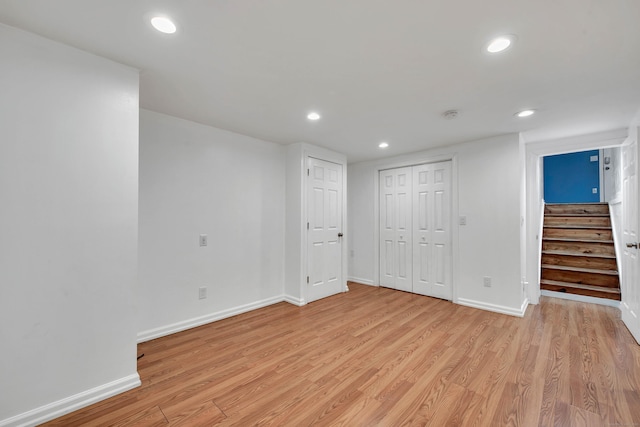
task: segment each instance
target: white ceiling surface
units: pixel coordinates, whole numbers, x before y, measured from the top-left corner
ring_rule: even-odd
[[[0,21],[141,69],[141,107],[282,144],[308,142],[347,154],[350,163],[522,130],[529,142],[626,127],[640,107],[640,0],[181,0],[0,0]],[[147,19],[155,13],[171,15],[179,29],[175,35],[164,35],[152,29]],[[516,44],[502,54],[489,54],[484,50],[491,37],[507,33],[517,35]],[[519,120],[513,113],[525,108],[537,108],[537,115]],[[440,114],[449,109],[459,109],[458,119],[446,121]],[[307,121],[306,114],[314,109],[323,116],[318,122]],[[376,145],[385,139],[391,147],[380,151]]]

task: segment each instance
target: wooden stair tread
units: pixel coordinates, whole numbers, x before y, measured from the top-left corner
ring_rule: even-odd
[[[561,241],[572,242],[593,243],[603,243],[612,244],[615,242],[612,240],[608,240],[586,239],[575,239],[559,237],[544,237],[544,234],[543,237],[543,242],[544,240],[551,241]]]
[[[555,250],[542,250],[542,254],[555,255],[572,256],[579,257],[602,258],[612,259],[616,259],[616,255],[604,254],[597,254],[591,253],[575,252]]]
[[[595,229],[608,230],[612,230],[612,227],[608,226],[590,225],[580,225],[558,224],[550,224],[546,225],[546,224],[542,227],[544,228],[563,229],[587,229],[591,230]]]
[[[544,216],[547,217],[610,217],[610,214],[598,213],[582,213],[578,214],[566,213],[545,213]]]
[[[588,273],[617,276],[619,272],[616,270],[606,270],[586,268],[576,267],[571,267],[559,265],[545,264],[541,264],[541,268],[551,269],[555,270],[572,271],[577,272]]]
[[[589,285],[580,284],[558,281],[551,280],[545,279],[540,280],[540,285],[547,285],[560,286],[570,288],[589,290],[603,292],[613,294],[621,294],[620,290],[615,288],[611,288]]]
[[[540,288],[550,291],[612,299],[621,300],[618,268],[614,251],[613,229],[611,223],[609,207],[607,203],[578,203],[562,204],[546,204],[544,212]]]

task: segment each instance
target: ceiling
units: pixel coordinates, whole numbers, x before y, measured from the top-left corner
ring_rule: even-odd
[[[529,142],[627,127],[640,106],[640,2],[636,0],[181,0],[0,0],[0,21],[140,69],[140,101],[141,107],[281,144],[308,142],[346,154],[350,163],[520,131]],[[149,25],[149,17],[159,13],[171,16],[179,28],[174,35],[160,34]],[[494,36],[514,33],[518,38],[509,49],[499,54],[487,54],[485,47]],[[538,114],[522,119],[513,115],[524,108],[536,109]],[[454,108],[460,112],[456,119],[446,121],[441,113]],[[313,123],[305,116],[312,110],[323,116]],[[391,147],[381,151],[376,145],[385,140]]]

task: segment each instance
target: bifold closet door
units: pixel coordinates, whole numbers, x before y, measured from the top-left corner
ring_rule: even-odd
[[[413,167],[413,199],[413,227],[414,231],[413,258],[413,292],[420,294],[451,300],[452,296],[451,271],[451,162],[436,163],[421,165]]]
[[[412,291],[412,213],[411,207],[412,203],[412,167],[394,169],[380,172],[380,282],[381,286],[407,291]]]
[[[380,171],[379,195],[380,241],[380,286],[451,300],[452,296],[451,203],[451,161]]]

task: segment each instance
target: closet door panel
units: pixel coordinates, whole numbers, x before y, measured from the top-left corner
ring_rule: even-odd
[[[413,222],[411,204],[412,206],[412,168],[399,168],[380,172],[380,264],[381,268],[380,277],[380,285],[406,291],[411,291],[413,270],[412,266],[413,256],[412,258],[413,243],[412,234]]]
[[[452,300],[451,277],[451,232],[450,228],[451,218],[451,162],[437,163],[413,166],[414,183],[414,242],[414,271],[413,292],[417,293]],[[423,248],[428,247],[428,252]]]

